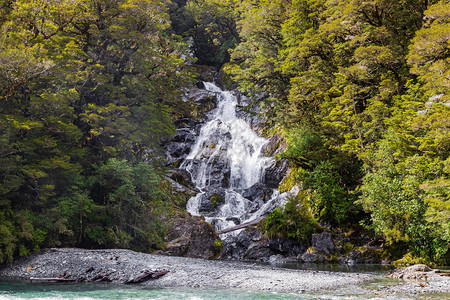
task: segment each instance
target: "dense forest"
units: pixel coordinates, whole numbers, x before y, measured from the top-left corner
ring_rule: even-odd
[[[281,134],[286,142],[285,151],[276,157],[290,161],[291,169],[279,189],[283,191],[298,185],[302,190],[282,208],[277,209],[259,225],[263,233],[306,241],[311,233],[321,227],[343,232],[364,231],[382,239],[385,252],[412,262],[450,264],[450,0],[436,0],[175,0],[171,2],[150,0],[0,0],[0,263],[45,247],[67,246],[90,247],[119,247],[147,251],[163,247],[164,226],[161,217],[169,211],[172,204],[170,189],[163,178],[161,142],[175,133],[173,120],[190,112],[180,97],[196,78],[194,63],[220,68],[224,83],[229,88],[237,87],[248,96],[257,96],[267,119],[267,135]]]

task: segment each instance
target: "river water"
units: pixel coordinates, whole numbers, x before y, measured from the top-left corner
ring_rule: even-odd
[[[449,293],[424,294],[420,295],[396,294],[387,294],[380,291],[380,287],[398,284],[395,281],[384,279],[381,276],[375,281],[360,287],[354,287],[320,292],[296,294],[282,293],[278,293],[267,291],[259,291],[261,292],[227,289],[193,288],[155,288],[109,284],[47,284],[10,281],[0,281],[0,300],[25,299],[84,299],[88,300],[93,299],[151,299],[174,300],[219,300],[223,299],[232,300],[259,300],[272,299],[276,300],[311,299],[428,299],[432,300],[443,299],[449,299]]]

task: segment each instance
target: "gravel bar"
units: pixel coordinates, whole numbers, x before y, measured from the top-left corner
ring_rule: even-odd
[[[250,290],[269,290],[275,292],[311,292],[355,285],[374,280],[374,276],[368,274],[285,269],[262,265],[235,261],[219,261],[138,253],[130,250],[89,250],[72,248],[48,249],[42,253],[18,260],[10,266],[0,269],[0,277],[15,279],[46,278],[59,278],[64,277],[69,280],[82,281],[104,281],[122,283],[146,271],[156,271],[169,270],[167,274],[157,279],[152,279],[139,284],[156,287],[187,287],[232,288]]]

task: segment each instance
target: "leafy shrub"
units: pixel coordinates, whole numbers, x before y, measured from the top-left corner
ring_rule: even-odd
[[[312,211],[305,199],[305,193],[302,193],[294,197],[291,197],[283,208],[278,208],[268,215],[268,217],[260,223],[260,229],[265,236],[268,237],[280,236],[289,239],[295,239],[307,245],[310,244],[312,234],[317,232],[319,229],[317,222],[312,215]]]

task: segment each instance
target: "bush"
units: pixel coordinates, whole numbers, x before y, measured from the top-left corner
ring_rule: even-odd
[[[295,239],[307,245],[310,245],[312,234],[319,231],[319,225],[312,215],[312,211],[305,198],[306,194],[301,192],[299,195],[290,198],[284,207],[285,208],[278,208],[268,215],[268,217],[260,223],[260,231],[267,237],[272,237],[277,236],[289,239]]]

